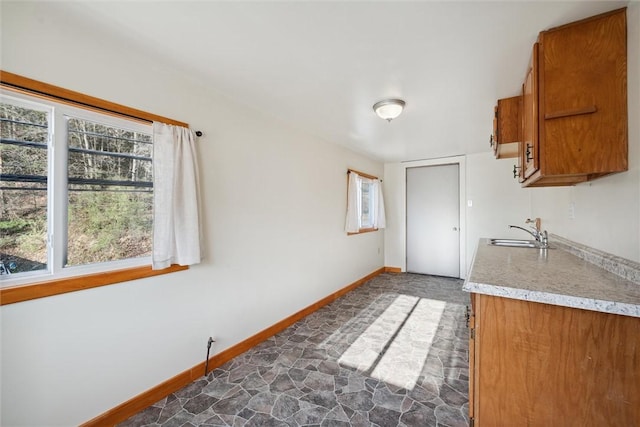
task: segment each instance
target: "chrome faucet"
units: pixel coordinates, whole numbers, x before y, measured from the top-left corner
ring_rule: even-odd
[[[513,225],[509,225],[509,228],[515,228],[520,229],[528,233],[533,236],[536,241],[540,244],[540,248],[548,248],[548,236],[547,231],[539,231],[538,229],[531,227],[531,230],[519,226]]]

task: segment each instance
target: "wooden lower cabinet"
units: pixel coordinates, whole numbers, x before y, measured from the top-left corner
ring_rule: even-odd
[[[473,321],[469,324],[476,330],[470,337],[470,417],[474,419],[475,427],[502,426],[580,426],[640,426],[640,318],[604,313],[472,293]]]

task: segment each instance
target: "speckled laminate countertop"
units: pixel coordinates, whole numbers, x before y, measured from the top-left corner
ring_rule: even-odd
[[[481,239],[478,245],[471,271],[462,289],[470,292],[590,310],[636,317],[640,317],[640,284],[625,279],[574,255],[560,248],[543,250],[528,248],[501,247],[489,245],[487,239]]]

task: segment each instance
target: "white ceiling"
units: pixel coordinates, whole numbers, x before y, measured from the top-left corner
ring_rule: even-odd
[[[518,94],[538,31],[627,5],[628,1],[516,2],[431,2],[328,1],[188,2],[109,2],[60,3],[67,12],[116,37],[127,37],[127,45],[144,49],[152,55],[158,55],[231,99],[263,111],[328,141],[335,142],[382,161],[413,160],[487,151],[495,99]],[[371,110],[374,103],[387,97],[400,97],[408,103],[404,113],[391,123],[378,119]]]

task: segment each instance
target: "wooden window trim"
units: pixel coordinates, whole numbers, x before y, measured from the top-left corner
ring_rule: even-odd
[[[190,127],[187,123],[182,122],[125,106],[87,95],[35,80],[5,71],[0,70],[0,85],[6,89],[24,93],[41,98],[52,99],[59,102],[87,109],[149,123],[155,121],[185,127]]]
[[[356,232],[348,232],[347,235],[356,235],[370,232],[374,232],[380,230],[377,228],[363,228]]]
[[[152,270],[151,266],[144,266],[48,280],[25,284],[0,288],[0,305],[10,304],[113,284],[185,270],[187,266],[174,265],[161,270]],[[185,127],[189,127],[186,123],[121,105],[49,84],[4,71],[0,70],[0,87],[34,96],[80,107],[86,109],[148,123],[155,121]]]
[[[352,169],[348,169],[347,172],[347,187],[348,185],[348,175],[353,172],[362,177],[374,180],[378,180],[379,178],[373,175],[372,175]],[[347,232],[347,235],[355,235],[362,234],[370,232],[374,232],[380,230],[377,228],[362,228],[357,232]]]
[[[188,269],[188,266],[173,265],[165,269],[159,270],[152,270],[151,266],[143,266],[105,272],[63,278],[43,281],[35,283],[2,288],[0,290],[0,305],[5,305],[46,297],[124,282],[127,281],[160,275]]]
[[[352,169],[348,169],[347,175],[348,174],[352,172],[353,172],[359,175],[360,176],[370,179],[376,180],[380,179],[378,177],[368,174]]]

